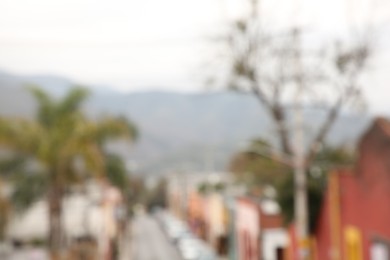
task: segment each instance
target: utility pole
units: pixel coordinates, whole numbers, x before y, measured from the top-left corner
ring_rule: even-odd
[[[292,53],[293,65],[295,68],[295,78],[297,89],[293,102],[294,102],[293,116],[294,114],[293,138],[292,165],[294,173],[294,217],[297,234],[298,244],[298,260],[306,260],[310,259],[309,230],[308,205],[307,182],[307,178],[305,168],[305,150],[304,129],[303,106],[304,101],[302,98],[304,92],[305,84],[304,72],[302,66],[302,58],[301,33],[298,27],[300,25],[296,24],[296,28],[292,29]],[[252,13],[251,14],[255,21],[260,18],[258,11],[260,0],[251,0]],[[299,8],[299,3],[297,3],[297,7]]]
[[[305,170],[305,146],[303,124],[303,104],[302,95],[304,91],[304,81],[302,67],[300,39],[300,32],[297,28],[293,30],[293,39],[295,43],[294,57],[295,61],[294,63],[296,67],[296,79],[297,89],[294,100],[294,126],[293,135],[294,141],[293,146],[294,186],[294,206],[295,222],[298,240],[299,256],[298,256],[300,260],[305,260],[309,259],[310,255],[308,224],[308,209],[307,186],[307,178]]]

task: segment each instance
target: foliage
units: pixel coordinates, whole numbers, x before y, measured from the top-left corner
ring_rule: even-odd
[[[267,157],[266,157],[259,153],[260,152],[266,150],[263,148],[268,147],[267,142],[263,140],[259,139],[254,139],[250,144],[248,148],[240,152],[233,156],[230,163],[229,170],[234,173],[235,176],[238,181],[246,184],[249,190],[256,189],[264,187],[268,185],[275,186],[279,180],[285,176],[289,172],[289,168],[282,164]]]
[[[125,165],[123,161],[118,155],[108,154],[106,156],[106,173],[107,177],[111,184],[115,186],[121,190],[122,192],[126,192],[126,191],[129,187],[129,178],[127,174]]]
[[[222,182],[212,183],[206,181],[201,183],[198,186],[198,192],[202,194],[206,194],[215,192],[219,193],[224,191],[226,187],[226,184]]]
[[[59,100],[54,99],[42,90],[36,87],[30,87],[30,91],[38,102],[36,120],[32,120],[0,117],[0,144],[9,149],[24,156],[30,158],[38,164],[39,173],[32,173],[31,167],[27,167],[23,177],[15,178],[15,190],[12,197],[19,208],[27,207],[37,198],[46,195],[48,200],[50,221],[55,221],[56,225],[50,225],[50,248],[54,258],[60,248],[62,229],[57,220],[61,218],[62,200],[68,186],[76,182],[83,182],[90,176],[96,176],[103,177],[105,173],[105,157],[102,149],[104,142],[112,138],[121,137],[135,138],[136,130],[132,124],[122,118],[117,119],[107,117],[97,121],[89,120],[81,111],[81,105],[88,95],[88,90],[81,88],[74,88],[63,98]]]
[[[0,196],[0,242],[4,239],[6,227],[7,226],[10,210],[10,205],[9,201],[4,198],[5,197]]]
[[[327,172],[335,167],[348,166],[353,162],[354,156],[345,149],[341,148],[324,147],[317,156],[313,165],[317,168],[318,172],[312,171],[307,171],[307,180],[308,184],[307,186],[309,217],[309,229],[312,233],[315,229],[317,220],[321,209],[324,191],[325,191],[327,183]],[[286,224],[290,223],[294,217],[294,181],[292,172],[290,172],[281,179],[277,185],[278,195],[278,201],[281,207],[283,216]]]
[[[105,173],[104,162],[105,158],[102,149],[102,144],[113,137],[122,136],[134,138],[136,134],[136,129],[131,123],[122,118],[104,118],[99,121],[88,120],[80,111],[81,105],[89,93],[85,89],[79,88],[72,89],[62,100],[55,100],[40,89],[35,87],[29,87],[32,93],[38,102],[37,120],[33,121],[21,119],[0,118],[0,143],[9,148],[16,151],[25,157],[29,156],[39,163],[43,173],[33,175],[28,172],[26,176],[15,180],[16,188],[23,187],[25,192],[39,190],[23,185],[29,181],[41,183],[43,179],[47,178],[50,185],[58,181],[63,186],[82,181],[86,179],[90,173],[101,176]],[[3,168],[11,168],[17,166],[21,168],[25,166],[21,156],[2,164]],[[22,196],[18,190],[16,198],[31,198],[35,196]]]
[[[0,242],[5,238],[5,233],[8,221],[10,216],[12,205],[11,201],[9,199],[9,194],[5,194],[8,193],[3,191],[4,187],[8,186],[7,184],[10,178],[14,178],[14,172],[17,171],[17,172],[21,171],[24,166],[25,162],[25,158],[20,156],[16,156],[12,155],[13,156],[4,156],[0,161]]]
[[[214,187],[215,191],[217,192],[221,192],[225,190],[226,186],[226,184],[222,182],[219,182],[215,184]]]
[[[213,189],[212,185],[210,183],[206,182],[201,182],[203,183],[200,183],[198,187],[198,191],[202,194],[206,194],[212,191]]]
[[[308,174],[308,180],[307,191],[308,195],[309,215],[309,229],[312,233],[315,227],[318,215],[319,215],[322,203],[323,194],[326,184],[326,178],[322,176],[318,178],[316,178]],[[281,207],[284,220],[285,224],[289,224],[293,220],[294,216],[294,183],[293,174],[291,173],[284,177],[282,181],[278,184],[277,188],[278,192],[277,201]]]
[[[268,157],[263,156],[261,152],[265,150],[268,145],[266,141],[255,139],[251,143],[246,150],[239,153],[234,156],[230,164],[230,170],[234,173],[237,180],[245,184],[249,188],[249,193],[262,196],[262,190],[269,185],[277,188],[277,199],[281,207],[283,216],[287,225],[291,222],[294,216],[294,181],[292,169]],[[311,167],[307,172],[308,185],[309,221],[310,230],[313,231],[322,203],[322,196],[326,187],[327,177],[327,172],[336,167],[341,167],[352,164],[354,160],[354,155],[349,151],[342,147],[323,146],[317,155]]]
[[[346,148],[343,147],[335,148],[328,146],[324,146],[316,156],[313,166],[316,166],[323,170],[328,170],[337,167],[342,167],[347,165],[351,165],[354,161],[355,159],[355,155],[350,151]]]
[[[148,200],[147,204],[148,208],[151,208],[155,206],[164,207],[166,207],[166,203],[167,203],[166,199],[167,191],[166,193],[167,186],[167,182],[165,178],[161,178],[155,187],[149,191]]]
[[[44,197],[48,189],[48,180],[44,174],[40,173],[32,173],[28,174],[16,174],[19,176],[12,178],[12,183],[14,183],[14,191],[12,194],[11,199],[13,207],[18,211],[22,211],[29,208],[31,205],[39,199]]]
[[[138,203],[143,204],[147,204],[148,198],[148,190],[147,190],[145,182],[143,178],[136,176],[131,176],[129,186],[128,196],[129,200],[128,200],[130,205],[132,206]]]
[[[13,155],[10,157],[2,158],[0,161],[0,173],[1,177],[5,178],[10,177],[11,174],[15,172],[20,172],[24,167],[27,159],[19,155]]]

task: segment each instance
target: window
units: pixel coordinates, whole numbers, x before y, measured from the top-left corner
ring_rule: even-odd
[[[370,249],[370,252],[371,260],[390,260],[390,258],[389,245],[383,241],[379,240],[372,242]]]

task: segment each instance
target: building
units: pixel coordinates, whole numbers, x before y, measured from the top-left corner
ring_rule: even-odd
[[[390,260],[390,122],[382,117],[374,121],[372,125],[362,137],[358,148],[359,156],[354,168],[335,171],[330,174],[327,189],[325,193],[322,207],[314,235],[314,250],[313,258],[320,260],[326,259],[335,260],[361,260],[365,259],[378,260]]]
[[[208,174],[183,174],[171,175],[168,179],[168,194],[170,210],[176,215],[185,219],[196,234],[207,241],[220,255],[233,260],[280,260],[284,253],[283,249],[287,247],[288,241],[288,235],[282,225],[282,219],[279,206],[275,201],[268,199],[256,199],[245,197],[245,187],[233,184],[231,175],[226,174],[212,173]],[[220,190],[216,189],[222,183],[225,187]]]
[[[185,220],[189,220],[191,218],[191,214],[200,215],[199,206],[203,211],[203,204],[208,204],[203,201],[202,195],[199,191],[202,185],[206,184],[212,186],[222,183],[228,183],[231,181],[231,177],[228,173],[220,172],[186,172],[168,174],[167,179],[167,192],[168,206],[171,212],[177,216]]]
[[[172,174],[167,178],[168,182],[167,196],[169,208],[172,213],[186,221],[195,234],[209,243],[216,251],[220,256],[227,256],[229,244],[228,237],[228,219],[229,211],[226,204],[226,200],[227,194],[242,192],[240,188],[239,192],[231,188],[232,177],[229,173],[219,172],[196,172],[194,173],[186,173]]]
[[[112,259],[108,256],[113,251],[112,240],[118,236],[119,232],[117,212],[122,202],[122,195],[118,189],[106,183],[89,182],[85,187],[85,191],[75,191],[65,197],[63,203],[62,223],[65,235],[64,240],[66,246],[71,247],[77,241],[88,238],[96,243],[98,254],[102,256],[102,259]],[[49,224],[48,205],[46,200],[40,200],[31,206],[31,207],[21,214],[13,216],[8,226],[7,233],[7,239],[26,243],[30,243],[34,241],[44,241],[48,240]]]
[[[235,229],[237,251],[236,254],[236,259],[243,260],[257,260],[259,259],[274,260],[282,259],[284,250],[288,244],[288,238],[287,233],[282,226],[282,219],[280,213],[280,209],[278,204],[272,200],[266,199],[259,201],[244,197],[237,199],[235,217]]]

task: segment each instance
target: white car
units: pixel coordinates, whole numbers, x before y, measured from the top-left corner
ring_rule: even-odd
[[[184,260],[196,260],[201,254],[202,246],[202,242],[198,239],[192,236],[188,236],[181,238],[178,242],[178,248],[181,255]]]
[[[184,233],[188,233],[189,232],[187,227],[183,224],[179,222],[174,221],[170,222],[171,221],[167,222],[165,226],[165,230],[167,234],[171,241],[176,242]]]

